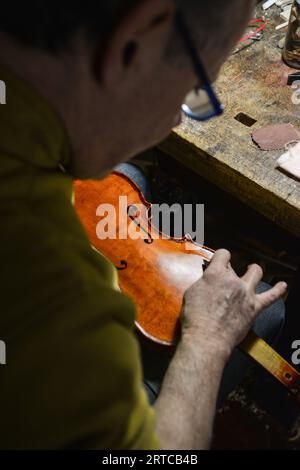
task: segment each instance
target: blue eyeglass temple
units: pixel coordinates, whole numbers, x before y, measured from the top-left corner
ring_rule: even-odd
[[[206,121],[214,117],[220,116],[224,110],[224,106],[220,102],[217,97],[211,85],[206,72],[203,66],[192,39],[189,30],[181,13],[177,12],[175,21],[178,32],[181,34],[187,53],[191,57],[196,74],[199,79],[199,83],[201,83],[197,89],[204,89],[207,93],[213,107],[213,111],[205,115],[199,115],[190,110],[185,104],[182,109],[185,114],[193,119],[200,121]]]

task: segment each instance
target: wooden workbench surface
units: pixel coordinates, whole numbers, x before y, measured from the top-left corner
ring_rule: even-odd
[[[266,16],[268,24],[261,41],[230,57],[224,67],[216,85],[217,92],[226,108],[222,117],[203,124],[185,118],[183,122],[161,146],[164,151],[248,205],[293,234],[300,237],[300,182],[287,176],[276,168],[276,161],[283,151],[273,151],[267,152],[260,150],[252,140],[251,133],[254,129],[277,123],[292,123],[300,132],[300,106],[292,103],[293,88],[287,86],[287,76],[294,71],[282,63],[281,51],[277,46],[279,41],[284,35],[286,30],[276,32],[274,26],[283,22],[274,12],[274,6]],[[257,121],[251,128],[234,119],[239,113],[244,113]]]

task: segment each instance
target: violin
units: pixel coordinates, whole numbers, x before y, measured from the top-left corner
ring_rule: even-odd
[[[118,172],[114,172],[102,181],[74,181],[75,208],[93,247],[112,262],[118,271],[120,289],[135,301],[137,311],[136,328],[142,336],[152,343],[164,348],[174,348],[180,337],[180,321],[183,298],[186,290],[201,278],[214,254],[213,250],[197,244],[187,236],[179,239],[164,236],[151,222],[151,205],[145,198],[138,186],[126,176]],[[285,386],[300,404],[300,374],[262,339],[250,332],[239,348],[263,367]],[[112,217],[108,217],[110,211]]]

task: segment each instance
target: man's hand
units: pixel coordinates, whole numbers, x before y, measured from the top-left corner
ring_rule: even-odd
[[[184,299],[182,329],[183,337],[187,336],[192,337],[194,342],[198,343],[202,341],[211,343],[213,348],[222,348],[229,353],[245,338],[259,313],[283,296],[287,288],[286,283],[281,282],[267,292],[260,294],[256,294],[256,288],[263,276],[263,270],[257,265],[250,265],[245,275],[240,279],[230,265],[231,254],[225,250],[218,250],[214,256],[209,267],[205,272],[202,278],[187,291]]]
[[[256,265],[250,266],[246,274],[240,279],[230,265],[230,253],[221,249],[215,255],[203,278],[195,284],[185,293],[182,323],[182,337],[164,380],[162,388],[155,406],[157,414],[157,432],[160,439],[161,449],[208,449],[210,444],[218,391],[224,368],[233,349],[244,339],[260,311],[277,301],[285,292],[287,287],[285,283],[280,283],[264,294],[256,294],[255,290],[263,275],[261,268]]]

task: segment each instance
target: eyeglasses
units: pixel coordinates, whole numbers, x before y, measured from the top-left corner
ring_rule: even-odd
[[[180,12],[177,12],[175,22],[176,20],[176,27],[182,38],[186,50],[189,56],[191,57],[196,74],[199,80],[199,85],[192,91],[188,94],[182,107],[182,110],[186,116],[198,121],[207,121],[214,117],[220,116],[224,112],[224,107],[220,102],[215,93],[211,85],[206,72],[198,54],[197,49],[194,42],[183,16]]]

